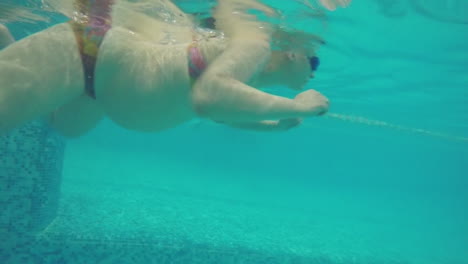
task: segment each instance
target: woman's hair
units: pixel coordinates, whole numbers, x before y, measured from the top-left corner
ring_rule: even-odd
[[[272,46],[274,50],[291,51],[296,51],[304,53],[311,57],[315,55],[316,50],[322,45],[326,43],[320,36],[310,33],[279,27],[278,26],[273,35]]]

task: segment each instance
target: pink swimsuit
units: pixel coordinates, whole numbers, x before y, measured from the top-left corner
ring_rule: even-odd
[[[192,83],[201,75],[206,68],[207,66],[202,54],[195,41],[188,47],[188,61],[189,73]]]

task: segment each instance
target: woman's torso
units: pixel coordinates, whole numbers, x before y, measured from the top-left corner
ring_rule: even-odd
[[[103,105],[109,117],[126,128],[145,131],[156,131],[173,127],[194,117],[191,100],[191,87],[197,76],[190,76],[189,63],[194,61],[190,54],[189,49],[198,51],[207,66],[222,52],[226,45],[226,40],[221,33],[210,30],[197,29],[193,26],[180,25],[163,22],[147,16],[133,13],[127,10],[114,12],[113,27],[108,31],[100,49],[96,67],[95,87],[97,100]]]

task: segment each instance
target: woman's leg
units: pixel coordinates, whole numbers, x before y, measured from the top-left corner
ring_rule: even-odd
[[[65,103],[83,94],[84,80],[81,60],[73,31],[68,24],[59,24],[41,32],[32,35],[15,43],[0,51],[0,133],[15,127],[29,120],[45,116]]]
[[[62,106],[49,115],[49,122],[61,135],[68,137],[78,137],[93,129],[103,118],[104,114],[102,109],[95,99],[91,98],[87,94],[83,94]]]

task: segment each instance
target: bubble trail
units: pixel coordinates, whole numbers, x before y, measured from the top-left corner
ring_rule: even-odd
[[[329,113],[324,116],[330,119],[337,119],[343,121],[360,124],[371,126],[381,127],[396,130],[418,134],[434,137],[446,139],[468,143],[468,137],[459,136],[442,133],[424,129],[404,126],[390,123],[383,121],[370,119],[360,116],[349,115],[338,113]]]

